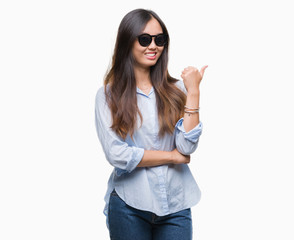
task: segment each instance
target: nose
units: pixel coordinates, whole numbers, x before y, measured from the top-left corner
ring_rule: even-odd
[[[157,48],[156,47],[155,41],[155,37],[152,37],[152,40],[149,46],[148,47],[148,48],[153,49]]]

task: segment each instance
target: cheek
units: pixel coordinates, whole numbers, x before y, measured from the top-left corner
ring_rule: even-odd
[[[160,49],[158,49],[158,57],[160,57],[162,55],[164,48]]]
[[[132,50],[133,56],[136,58],[140,58],[144,52],[145,49],[143,48],[138,44],[134,44],[134,46]]]
[[[142,52],[138,50],[134,50],[133,53],[134,60],[137,62],[141,62],[143,58],[143,53]]]

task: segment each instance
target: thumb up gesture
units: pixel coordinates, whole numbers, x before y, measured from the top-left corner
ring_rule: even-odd
[[[205,69],[209,66],[207,65],[206,65],[202,67],[200,71],[196,68],[191,66],[188,67],[183,70],[181,76],[183,80],[185,86],[187,90],[187,92],[195,92],[199,91],[199,86],[202,79],[204,75]]]

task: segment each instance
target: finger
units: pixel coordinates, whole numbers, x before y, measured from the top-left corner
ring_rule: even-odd
[[[207,65],[206,65],[202,67],[200,71],[202,77],[204,75],[205,69],[209,66]]]
[[[186,75],[188,72],[189,71],[183,70],[182,73],[182,75]]]

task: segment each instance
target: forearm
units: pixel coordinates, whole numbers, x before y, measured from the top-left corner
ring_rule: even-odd
[[[170,151],[161,151],[149,150],[145,150],[144,153],[143,157],[141,161],[137,166],[138,167],[144,167],[157,166],[161,165],[168,164],[172,163],[172,155]]]
[[[184,119],[183,123],[185,131],[188,132],[199,124],[199,112],[197,113],[184,113]],[[199,109],[199,102],[200,94],[199,90],[196,90],[192,92],[188,92],[187,95],[186,106],[190,107],[188,108]]]
[[[188,164],[190,161],[190,155],[184,155],[180,153],[177,149],[175,149],[171,151],[160,151],[148,150],[144,150],[144,154],[142,159],[140,163],[136,166],[139,167],[147,167],[163,165],[168,164]]]

